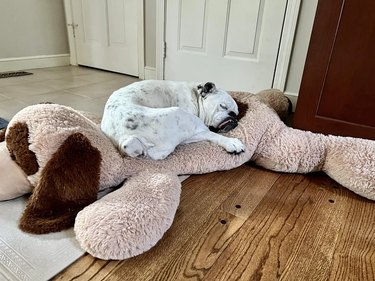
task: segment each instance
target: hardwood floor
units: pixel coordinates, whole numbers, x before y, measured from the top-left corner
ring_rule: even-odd
[[[160,242],[151,250],[137,257],[123,261],[106,261],[95,259],[87,254],[57,276],[53,280],[375,280],[375,204],[354,194],[336,183],[325,175],[320,173],[304,175],[275,173],[250,165],[244,165],[236,169],[202,175],[194,175],[183,182],[183,190],[180,204],[173,225]]]

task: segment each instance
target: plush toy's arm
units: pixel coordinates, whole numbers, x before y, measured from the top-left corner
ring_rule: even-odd
[[[119,260],[124,259],[138,255],[148,250],[156,244],[162,237],[172,224],[179,202],[181,188],[181,184],[178,178],[175,174],[159,173],[145,171],[127,180],[121,188],[107,195],[101,199],[87,207],[78,213],[74,227],[77,239],[82,248],[94,256],[103,259],[114,259]]]
[[[274,109],[282,121],[283,120],[285,119],[291,114],[292,110],[292,104],[288,97],[285,96],[280,90],[274,89],[267,89],[269,90],[264,90],[260,92],[259,92],[255,95],[257,99],[263,103],[267,104],[270,108]]]

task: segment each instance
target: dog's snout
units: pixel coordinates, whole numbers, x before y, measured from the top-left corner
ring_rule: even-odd
[[[227,114],[230,116],[235,118],[237,116],[235,112],[231,111]]]

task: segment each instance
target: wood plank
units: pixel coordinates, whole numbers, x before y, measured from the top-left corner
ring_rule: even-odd
[[[273,185],[280,176],[280,173],[276,173],[259,167],[254,166],[250,164],[247,164],[241,167],[244,173],[248,173],[247,177],[244,177],[242,181],[238,180],[229,173],[226,175],[232,177],[232,181],[238,186],[223,203],[220,207],[220,209],[243,219],[247,219],[263,198],[268,191]]]
[[[240,170],[248,175],[238,180],[234,180],[233,171],[226,174],[233,179],[233,183],[236,187],[231,194],[218,208],[213,214],[174,256],[161,268],[157,272],[152,278],[146,280],[180,280],[195,279],[202,280],[211,267],[212,267],[231,241],[234,235],[241,227],[268,191],[280,176],[280,174],[275,173],[261,169],[243,166]]]
[[[348,208],[346,209],[345,218],[342,222],[342,226],[339,233],[338,242],[335,250],[333,254],[333,263],[329,280],[375,280],[375,205],[373,201],[363,199],[356,196],[350,196],[348,199]]]
[[[345,214],[341,211],[340,203],[333,204],[329,202],[337,192],[341,193],[342,189],[326,188],[320,187],[309,177],[320,177],[331,182],[326,176],[318,175],[307,176],[299,175],[285,175],[281,176],[240,230],[236,234],[232,242],[226,249],[211,270],[206,276],[205,280],[313,280],[319,273],[327,277],[329,268],[329,257],[332,256],[335,243],[340,227],[340,219]]]
[[[119,265],[120,261],[109,261],[97,259],[86,253],[86,254],[71,265],[70,267],[54,277],[53,280],[60,281],[69,281],[67,280],[83,281],[95,278],[96,280],[101,280],[109,274],[115,267]]]

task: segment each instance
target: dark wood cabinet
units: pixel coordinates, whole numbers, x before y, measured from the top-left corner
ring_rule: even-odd
[[[319,0],[307,57],[294,118],[294,127],[321,133],[375,139],[375,0]]]

